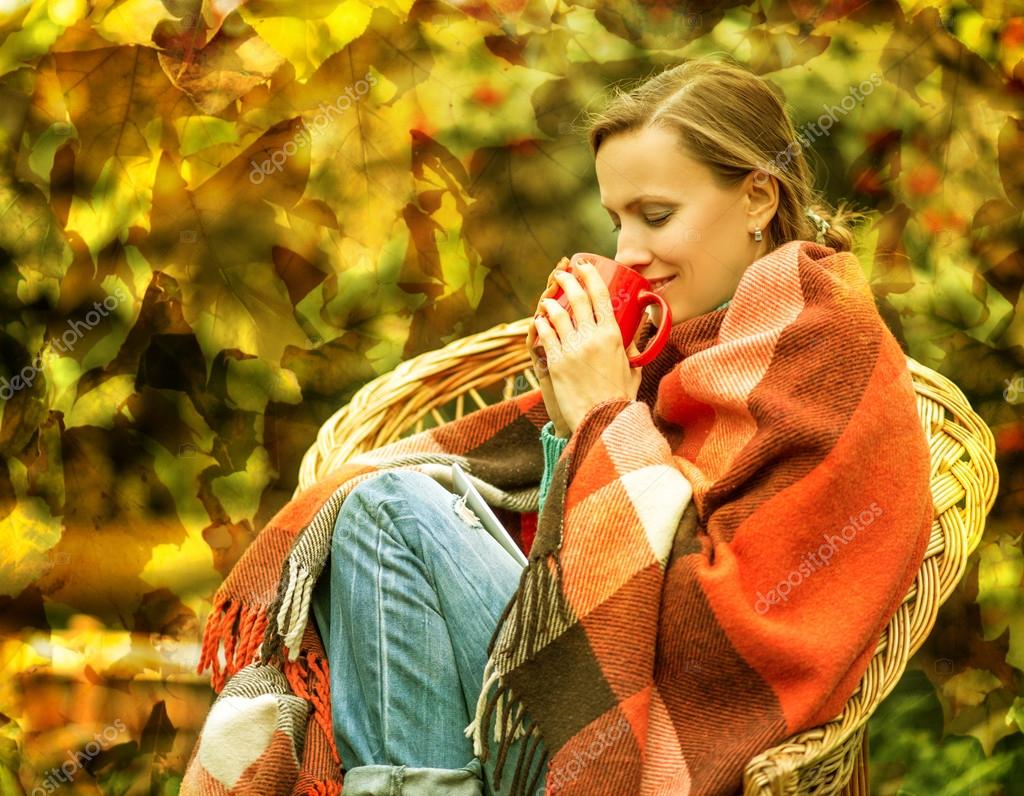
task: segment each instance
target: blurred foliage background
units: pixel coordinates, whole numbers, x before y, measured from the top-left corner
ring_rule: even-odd
[[[859,232],[858,254],[883,309],[915,358],[956,381],[996,434],[1002,488],[982,542],[929,639],[870,725],[872,791],[879,794],[1024,794],[1024,556],[1021,545],[1024,468],[1024,326],[1020,317],[1024,190],[1024,11],[1010,3],[774,0],[752,3],[562,0],[387,1],[261,0],[0,0],[0,793],[172,794],[214,694],[195,672],[200,631],[215,589],[257,532],[295,490],[300,459],[323,421],[367,381],[422,351],[531,312],[553,263],[576,250],[614,253],[611,225],[600,207],[591,154],[576,126],[582,111],[598,108],[610,85],[702,53],[728,52],[782,88],[798,129],[817,122],[864,80],[876,87],[813,139],[810,157],[829,199],[852,199],[872,215]]]

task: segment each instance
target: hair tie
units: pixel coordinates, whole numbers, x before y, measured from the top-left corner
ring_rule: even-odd
[[[812,220],[817,230],[816,242],[823,244],[825,243],[825,234],[831,225],[823,218],[810,208],[805,209],[805,215]]]

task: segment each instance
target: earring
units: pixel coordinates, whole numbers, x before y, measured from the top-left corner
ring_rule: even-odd
[[[755,227],[755,232],[754,230],[753,237],[754,241],[759,242],[763,240],[762,232],[760,227]]]

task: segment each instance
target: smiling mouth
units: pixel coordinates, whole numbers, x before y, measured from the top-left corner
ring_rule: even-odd
[[[654,292],[660,292],[668,284],[675,280],[676,276],[650,281],[651,289]]]

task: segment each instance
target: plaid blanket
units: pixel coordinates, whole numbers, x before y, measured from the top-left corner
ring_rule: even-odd
[[[904,354],[877,312],[856,257],[807,241],[791,241],[749,265],[729,306],[675,324],[668,345],[644,370],[637,400],[605,400],[584,416],[559,460],[543,510],[536,516],[543,461],[537,434],[548,418],[538,389],[358,456],[289,501],[262,530],[219,589],[205,630],[200,672],[210,667],[217,697],[190,760],[181,793],[338,794],[343,770],[332,738],[326,657],[310,618],[310,595],[329,554],[332,529],[346,495],[365,479],[394,466],[421,470],[448,486],[452,460],[458,461],[524,544],[532,517],[538,519],[527,566],[493,636],[473,721],[466,730],[481,761],[496,753],[495,785],[509,781],[514,794],[535,793],[544,761],[548,794],[731,794],[741,788],[743,766],[764,748],[838,715],[867,666],[880,633],[901,602],[922,560],[933,519],[927,450]],[[517,760],[506,759],[511,740],[522,737]]]

